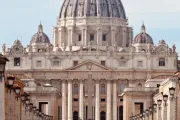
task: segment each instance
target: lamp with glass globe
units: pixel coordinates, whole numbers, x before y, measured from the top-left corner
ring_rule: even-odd
[[[11,94],[11,90],[13,89],[13,87],[15,79],[15,77],[7,77],[7,86],[9,90],[10,88],[10,92]]]
[[[168,95],[163,95],[163,100],[165,104],[163,105],[167,106]]]
[[[155,111],[156,113],[157,108],[157,104],[153,104],[153,111]]]
[[[172,87],[170,88],[169,89],[170,99],[173,100],[174,99],[175,89],[176,88]]]
[[[160,106],[161,108],[162,100],[159,99],[160,100],[157,100],[158,109]]]
[[[16,87],[15,86],[14,91],[16,95],[17,101],[19,96],[20,98],[21,91],[21,87]]]

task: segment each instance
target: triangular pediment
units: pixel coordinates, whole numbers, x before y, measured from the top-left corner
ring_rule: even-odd
[[[82,71],[81,70],[85,71],[89,70],[96,71],[104,71],[105,70],[109,71],[112,69],[108,67],[100,64],[94,61],[90,60],[85,60],[87,61],[82,61],[84,62],[80,63],[77,65],[67,69],[68,70],[76,70],[74,71],[78,70]]]

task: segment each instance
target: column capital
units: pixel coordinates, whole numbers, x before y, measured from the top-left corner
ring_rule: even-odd
[[[111,31],[116,31],[117,28],[115,27],[111,27]]]
[[[81,30],[87,30],[87,26],[81,26]]]
[[[80,84],[81,83],[84,83],[85,81],[85,79],[79,79]]]
[[[67,79],[68,84],[69,83],[72,83],[73,81],[73,79]]]
[[[97,30],[102,30],[102,26],[97,26]]]
[[[65,31],[65,27],[61,26],[63,27],[58,28],[58,30],[59,32],[64,31]]]
[[[107,79],[106,82],[109,83],[113,83],[113,80],[111,79]]]
[[[100,79],[95,79],[94,82],[96,83],[100,83]]]
[[[113,79],[113,81],[112,79],[113,83],[118,83],[118,79]]]

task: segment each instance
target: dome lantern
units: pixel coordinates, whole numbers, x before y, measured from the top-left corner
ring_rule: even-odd
[[[146,33],[146,28],[144,24],[144,22],[141,27],[141,33]]]
[[[38,32],[43,32],[43,27],[41,23],[41,21],[38,27]]]

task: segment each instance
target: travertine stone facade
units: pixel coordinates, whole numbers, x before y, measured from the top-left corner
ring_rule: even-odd
[[[128,97],[124,96],[124,100],[122,94],[125,87],[135,87],[139,86],[144,87],[144,84],[147,79],[156,77],[162,75],[172,75],[177,69],[177,56],[175,44],[170,48],[163,39],[156,45],[154,44],[151,36],[147,34],[145,25],[142,25],[140,33],[133,39],[133,33],[132,29],[128,24],[123,6],[120,0],[99,0],[88,2],[85,0],[64,0],[64,1],[57,24],[56,24],[53,29],[52,45],[49,38],[44,32],[42,24],[39,25],[36,33],[32,38],[28,46],[24,47],[19,40],[15,40],[13,46],[7,49],[5,44],[2,49],[3,53],[10,61],[6,67],[7,73],[19,75],[23,74],[34,81],[28,80],[23,80],[26,84],[25,91],[30,92],[33,96],[33,100],[35,104],[39,105],[39,102],[47,102],[49,107],[48,110],[48,114],[54,116],[54,120],[60,119],[69,120],[79,117],[84,120],[87,118],[99,120],[110,119],[117,120],[121,120],[122,117],[127,120],[130,114],[128,114],[129,109],[133,109]],[[46,83],[49,83],[53,85],[53,90],[47,90],[42,86]],[[141,101],[148,99],[143,97],[143,95],[140,95]],[[124,112],[122,115],[122,106]],[[92,110],[88,106],[92,106]],[[91,73],[91,79],[89,76]]]

